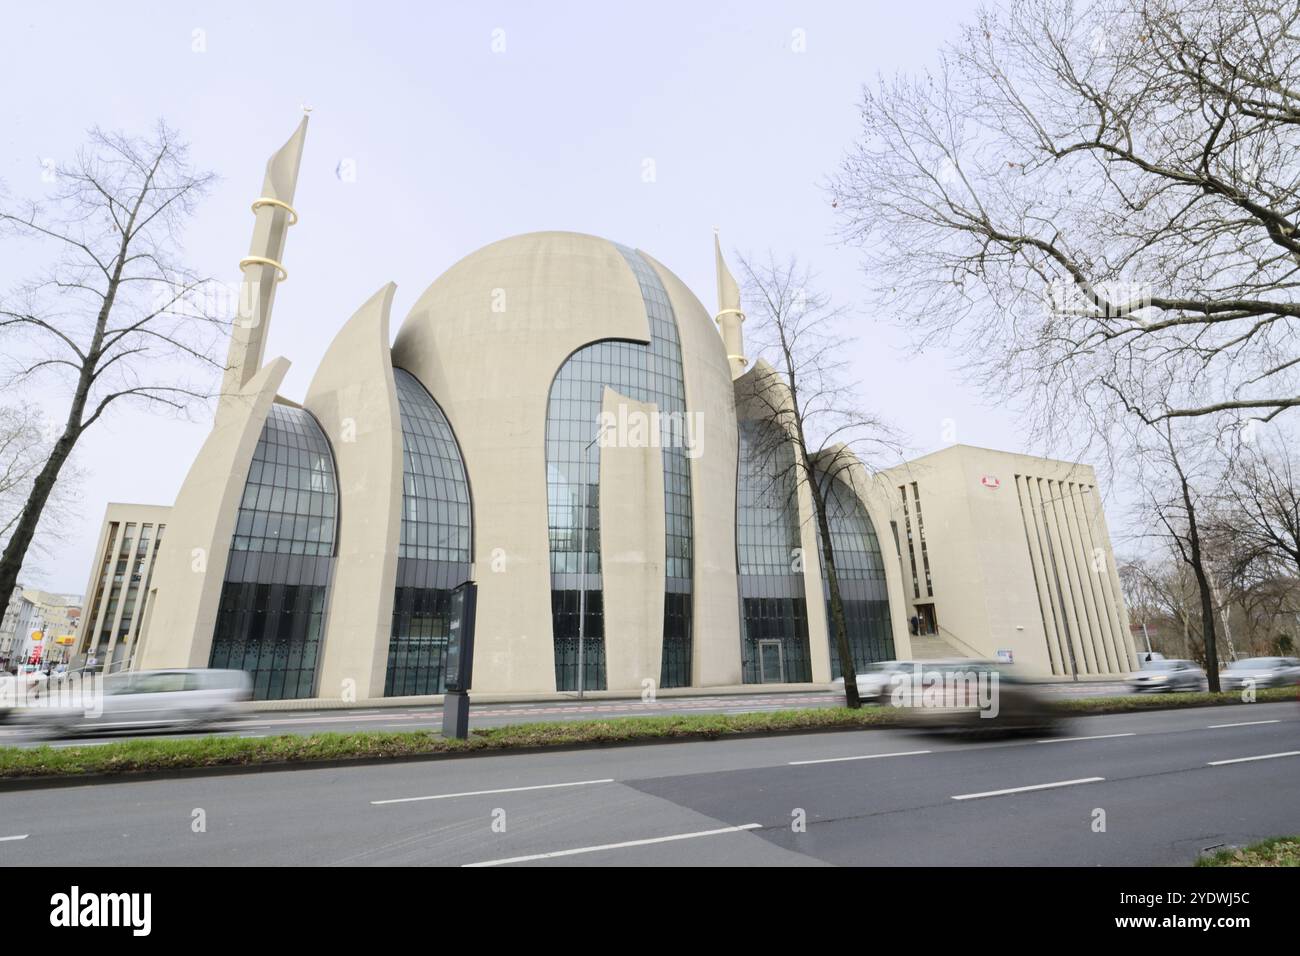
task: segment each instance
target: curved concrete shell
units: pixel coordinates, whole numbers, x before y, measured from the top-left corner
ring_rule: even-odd
[[[208,667],[227,558],[251,460],[278,388],[291,363],[279,357],[263,368],[227,403],[191,467],[177,497],[159,557],[146,635],[137,658],[140,667],[180,666]]]
[[[320,681],[321,693],[375,698],[383,694],[398,553],[400,512],[392,503],[400,503],[402,491],[402,448],[400,419],[389,348],[389,315],[396,286],[390,282],[363,304],[336,335],[308,389],[305,405],[316,417],[334,449],[338,478],[340,520],[334,580],[329,607],[329,635],[325,644]]]

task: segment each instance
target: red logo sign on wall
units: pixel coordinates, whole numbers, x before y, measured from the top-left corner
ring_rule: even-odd
[[[1000,487],[1000,481],[996,476],[988,475],[984,475],[981,479],[981,484],[986,487],[995,490]]]

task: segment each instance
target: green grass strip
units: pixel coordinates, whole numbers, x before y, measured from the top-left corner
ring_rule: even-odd
[[[825,707],[744,714],[702,714],[528,723],[475,730],[467,741],[447,739],[432,731],[290,734],[261,738],[222,736],[112,741],[81,746],[0,747],[0,779],[44,778],[311,762],[373,759],[674,740],[708,740],[743,734],[779,734],[897,726],[903,713],[887,705],[857,709]],[[1240,694],[1187,693],[1060,700],[1058,707],[1068,716],[1116,713],[1188,707],[1241,704]],[[1259,702],[1296,700],[1294,687],[1258,691]]]
[[[1240,848],[1226,849],[1198,859],[1195,865],[1201,867],[1300,867],[1300,836],[1289,836],[1269,839]]]

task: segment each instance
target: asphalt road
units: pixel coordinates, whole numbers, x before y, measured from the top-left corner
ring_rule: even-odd
[[[1300,831],[1300,705],[1290,702],[1075,719],[1068,736],[969,743],[899,731],[873,731],[493,756],[325,769],[218,775],[0,793],[0,865],[366,865],[824,865],[1078,865],[1189,864],[1202,849]]]
[[[471,727],[490,727],[526,722],[632,716],[657,716],[690,713],[744,713],[799,708],[841,706],[844,697],[827,691],[706,697],[665,697],[649,703],[638,700],[579,700],[509,704],[481,704],[471,706]],[[364,731],[441,730],[441,707],[416,707],[339,710],[255,712],[196,734],[148,734],[111,737],[89,737],[51,742],[56,746],[78,746],[97,741],[163,736],[201,736],[214,733],[251,737],[296,733]],[[1044,685],[1050,695],[1067,697],[1092,696],[1127,693],[1125,684],[1085,682]],[[34,746],[47,742],[40,735],[14,725],[0,726],[0,746]]]

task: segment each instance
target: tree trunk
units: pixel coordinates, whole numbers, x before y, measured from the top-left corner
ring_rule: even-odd
[[[1188,520],[1188,538],[1190,563],[1197,582],[1200,598],[1203,638],[1206,655],[1206,669],[1208,689],[1216,694],[1220,690],[1213,594],[1203,560],[1196,509],[1191,494],[1189,484],[1180,467],[1179,472],[1181,488]]]
[[[809,481],[816,519],[822,546],[821,555],[825,567],[830,599],[831,629],[835,642],[845,685],[846,707],[857,710],[862,704],[856,681],[856,670],[847,636],[847,628],[837,574],[834,562],[834,554],[824,497],[818,488],[811,487],[815,482],[815,478]]]
[[[1214,610],[1212,595],[1198,556],[1193,559],[1197,562],[1194,568],[1201,594],[1201,611],[1203,623],[1203,636],[1206,655],[1206,671],[1209,691],[1217,693],[1220,689]]]

